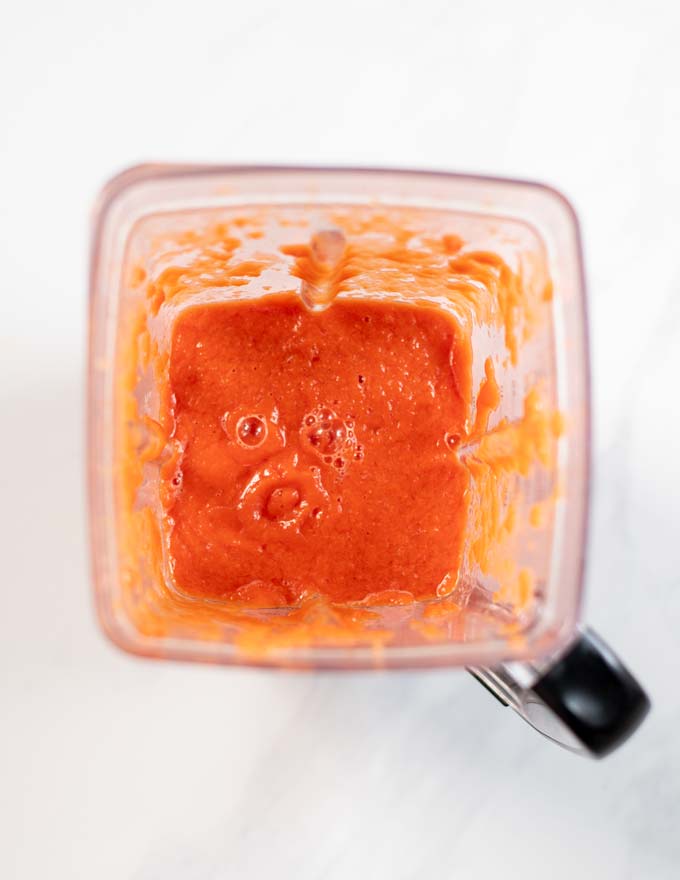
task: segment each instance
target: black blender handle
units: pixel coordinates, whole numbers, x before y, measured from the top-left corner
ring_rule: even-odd
[[[503,703],[511,706],[529,723],[549,738],[571,750],[597,758],[604,757],[626,741],[643,721],[651,706],[649,698],[639,683],[605,642],[592,629],[581,630],[564,652],[546,668],[538,668],[529,664],[510,664],[491,669],[477,668],[468,670]]]

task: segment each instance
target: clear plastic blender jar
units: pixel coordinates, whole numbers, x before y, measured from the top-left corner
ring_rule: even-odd
[[[588,505],[589,435],[589,383],[584,281],[577,220],[569,203],[557,191],[535,183],[432,172],[299,168],[255,168],[147,165],[131,169],[111,181],[101,194],[95,214],[91,261],[88,456],[93,568],[97,608],[104,631],[123,649],[142,655],[223,663],[298,668],[385,668],[465,666],[500,699],[544,733],[573,749],[602,756],[624,740],[645,716],[649,703],[640,686],[599,638],[579,625]],[[164,548],[159,464],[165,439],[156,428],[162,393],[158,373],[148,367],[150,345],[162,365],[174,319],[194,303],[263,296],[263,278],[194,287],[176,300],[150,309],[149,277],[181,267],[199,245],[192,234],[209,226],[226,228],[246,212],[303,218],[299,222],[274,224],[244,246],[241,263],[308,233],[332,227],[338,211],[369,205],[386,212],[406,209],[431,231],[452,230],[478,252],[501,254],[534,293],[531,316],[519,322],[513,358],[507,358],[507,330],[478,322],[472,329],[472,381],[476,392],[483,384],[486,359],[493,358],[501,395],[484,435],[459,452],[471,468],[470,535],[459,578],[432,601],[371,608],[369,615],[356,614],[354,609],[324,608],[324,626],[300,625],[300,609],[241,609],[201,603],[177,591]],[[516,430],[526,416],[528,398],[539,387],[541,410],[554,428],[527,452],[527,436]],[[503,455],[509,446],[526,459],[521,467],[497,470],[489,483],[489,455]],[[267,276],[267,291],[290,288],[291,276],[273,268]],[[474,549],[488,530],[484,560]]]

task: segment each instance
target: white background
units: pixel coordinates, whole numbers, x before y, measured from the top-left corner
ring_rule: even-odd
[[[3,4],[0,23],[0,330],[0,877],[81,880],[221,880],[225,878],[318,880],[524,877],[666,880],[680,875],[680,458],[678,384],[680,372],[680,6],[676,3],[447,2],[443,0],[313,3],[142,0],[26,2]],[[90,205],[105,179],[128,163],[157,159],[399,165],[515,175],[552,182],[572,197],[583,223],[590,294],[596,423],[594,505],[586,613],[648,685],[656,707],[635,739],[602,764],[580,760],[544,742],[462,673],[299,675],[155,663],[124,656],[104,641],[91,611],[83,497],[83,344],[86,333],[86,249]]]

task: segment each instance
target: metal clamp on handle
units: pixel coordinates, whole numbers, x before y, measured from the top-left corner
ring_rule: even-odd
[[[547,668],[539,672],[529,664],[510,664],[493,668],[469,668],[470,673],[505,705],[509,705],[539,732],[568,749],[597,758],[604,757],[626,741],[643,721],[651,706],[649,698],[638,682],[603,640],[590,629],[582,631],[559,658]]]

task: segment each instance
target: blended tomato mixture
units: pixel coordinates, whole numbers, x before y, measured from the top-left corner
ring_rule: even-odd
[[[481,626],[497,627],[520,619],[538,594],[534,572],[544,565],[537,554],[546,541],[528,543],[531,564],[518,563],[517,536],[549,527],[554,496],[555,437],[561,429],[550,406],[549,388],[541,380],[539,344],[549,328],[551,284],[532,232],[441,211],[361,205],[296,206],[274,205],[222,211],[202,217],[160,216],[138,227],[130,244],[120,327],[117,378],[116,482],[121,559],[121,601],[139,633],[233,643],[257,657],[276,647],[325,644],[412,644],[473,638]]]
[[[443,311],[402,304],[354,301],[337,302],[324,311],[311,311],[293,294],[247,302],[197,306],[184,311],[174,327],[169,372],[176,424],[175,437],[183,452],[176,471],[168,476],[175,488],[166,511],[173,521],[170,550],[177,587],[190,595],[214,598],[233,597],[271,606],[294,604],[307,595],[320,594],[334,601],[356,601],[401,590],[415,598],[431,597],[458,572],[466,517],[466,476],[455,451],[464,429],[464,404],[456,385],[456,365],[467,353],[456,345],[455,326]]]

